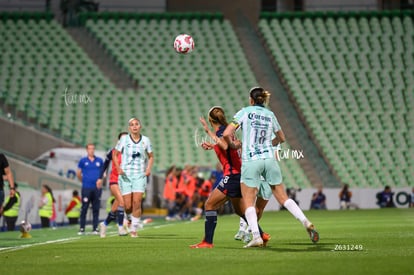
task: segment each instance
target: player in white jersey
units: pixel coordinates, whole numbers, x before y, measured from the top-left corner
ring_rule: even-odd
[[[246,205],[245,216],[252,232],[253,238],[245,247],[263,246],[263,241],[258,230],[256,209],[255,204],[256,196],[261,184],[270,184],[274,196],[279,203],[289,210],[290,213],[301,222],[308,232],[312,241],[316,243],[319,239],[319,235],[314,226],[306,217],[302,211],[294,201],[287,196],[284,185],[282,183],[282,177],[279,165],[276,161],[273,147],[285,141],[285,136],[273,112],[264,107],[269,101],[270,93],[259,87],[255,87],[250,90],[250,106],[244,108],[237,112],[232,121],[227,127],[223,134],[224,138],[231,148],[242,148],[242,157],[241,186],[242,195]],[[242,145],[239,141],[235,141],[230,138],[240,126],[242,130]],[[275,137],[271,138],[274,133]],[[264,181],[260,178],[263,177]]]
[[[140,219],[142,214],[141,203],[146,189],[147,177],[150,175],[154,160],[150,139],[140,133],[141,131],[141,122],[136,118],[131,118],[129,121],[129,135],[122,136],[113,150],[113,159],[114,165],[118,172],[119,176],[118,180],[120,189],[124,200],[125,207],[125,211],[127,214],[131,213],[131,237],[137,237],[137,231],[138,227],[143,227]],[[121,154],[122,160],[120,165],[118,162],[118,155]]]

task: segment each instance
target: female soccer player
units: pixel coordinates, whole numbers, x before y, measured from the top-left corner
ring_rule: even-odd
[[[252,231],[253,239],[245,247],[263,246],[263,242],[258,227],[256,210],[254,206],[256,195],[261,184],[270,184],[274,196],[279,203],[289,210],[290,213],[301,222],[308,232],[312,241],[316,243],[319,239],[319,235],[314,226],[306,217],[302,211],[293,200],[288,198],[282,181],[282,177],[279,165],[275,160],[274,151],[272,147],[285,141],[285,136],[273,112],[264,107],[269,101],[270,97],[270,93],[259,87],[255,87],[250,90],[250,106],[244,108],[235,114],[232,122],[228,125],[223,134],[224,140],[228,143],[231,148],[237,149],[242,147],[241,189],[244,200],[246,204],[245,216]],[[242,130],[242,143],[233,138],[235,132],[240,126]],[[264,182],[260,180],[262,175],[264,179]],[[276,137],[272,139],[274,133]]]
[[[100,237],[102,238],[106,237],[106,228],[109,223],[117,218],[118,224],[118,232],[119,236],[123,236],[128,235],[123,225],[124,217],[124,203],[122,195],[118,185],[118,176],[117,169],[112,161],[112,167],[109,182],[110,191],[115,198],[115,200],[112,205],[111,210],[108,214],[107,218],[100,224]],[[102,180],[105,172],[109,166],[109,164],[112,160],[112,157],[114,149],[111,149],[107,154],[106,158],[104,162],[99,178],[97,182],[97,187],[100,188],[102,187]],[[126,132],[121,132],[118,136],[118,141],[125,135],[129,134]],[[121,156],[119,153],[118,159],[118,163],[121,163]]]
[[[238,149],[229,148],[227,142],[222,138],[222,134],[228,124],[225,115],[223,108],[218,106],[213,106],[208,113],[208,118],[211,125],[215,131],[215,134],[210,130],[204,118],[199,118],[206,132],[215,143],[203,142],[201,145],[203,149],[215,151],[219,160],[223,167],[223,178],[217,186],[211,193],[205,203],[205,235],[203,240],[200,244],[191,245],[190,248],[213,248],[213,238],[217,220],[217,209],[229,199],[230,199],[234,208],[236,213],[240,216],[243,216],[244,210],[244,205],[242,201],[240,186],[241,159],[240,158]],[[264,233],[262,238],[270,239],[269,235]],[[231,139],[234,140],[236,136],[232,135]]]
[[[125,211],[127,214],[131,213],[131,228],[130,233],[131,237],[137,237],[137,229],[143,226],[140,220],[142,213],[141,205],[144,193],[146,189],[147,181],[147,177],[150,175],[154,160],[150,139],[147,137],[141,134],[141,122],[136,118],[131,118],[129,121],[129,134],[122,137],[118,142],[113,153],[113,163],[117,171],[119,176],[118,180],[120,189],[124,200],[125,207]],[[122,159],[121,164],[119,164],[118,157],[121,153]]]

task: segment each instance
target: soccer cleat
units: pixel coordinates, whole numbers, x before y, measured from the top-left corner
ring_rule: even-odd
[[[77,234],[80,235],[85,235],[85,231],[82,227],[78,232]]]
[[[270,234],[269,234],[265,232],[263,232],[261,236],[263,241],[263,246],[266,246],[268,241],[272,238],[271,237]]]
[[[190,248],[213,248],[214,246],[214,245],[203,240],[203,241],[197,244],[191,245],[190,244]]]
[[[319,234],[315,229],[314,225],[310,223],[307,228],[307,231],[309,235],[311,240],[313,243],[317,243],[319,240]]]
[[[118,229],[118,235],[121,236],[127,236],[128,234],[127,230],[122,226],[121,225]]]
[[[244,234],[243,239],[242,239],[244,243],[249,243],[252,239],[252,237],[251,232],[244,232]]]
[[[263,246],[263,242],[262,238],[258,237],[259,238],[256,238],[250,241],[248,244],[244,246],[244,248],[255,247],[261,247]]]
[[[95,229],[92,233],[92,235],[99,235],[99,232],[96,230]]]
[[[127,219],[124,219],[123,224],[124,229],[129,233],[131,230],[131,221]]]
[[[137,238],[138,236],[137,232],[135,231],[130,231],[130,236],[133,238]]]
[[[102,221],[99,226],[100,237],[103,238],[107,237],[106,236],[106,226]]]
[[[240,229],[234,237],[234,239],[239,241],[243,240],[243,238],[245,234],[245,232],[241,230]]]

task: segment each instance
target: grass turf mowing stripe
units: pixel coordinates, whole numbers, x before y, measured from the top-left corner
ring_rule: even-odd
[[[75,273],[106,274],[193,274],[197,273],[210,274],[315,274],[412,274],[411,260],[414,256],[414,209],[379,209],[375,210],[341,211],[310,211],[304,212],[315,224],[321,235],[321,241],[316,245],[311,243],[302,225],[286,211],[266,212],[261,221],[261,226],[273,236],[266,248],[243,249],[243,242],[233,240],[238,228],[239,219],[236,215],[219,216],[214,240],[216,246],[212,249],[191,249],[187,246],[201,241],[204,231],[204,224],[202,220],[194,222],[166,222],[161,220],[142,231],[139,238],[122,237],[100,238],[96,236],[83,236],[78,240],[69,242],[35,246],[25,249],[0,254],[0,262],[8,263],[0,266],[0,274],[32,274],[37,271],[42,274],[71,274]],[[57,239],[72,236],[77,233],[77,228],[32,231],[33,239],[40,241],[46,234]],[[0,233],[0,245],[8,242],[7,233]],[[363,245],[363,250],[352,250],[351,245]],[[344,249],[338,249],[337,245],[344,245]]]

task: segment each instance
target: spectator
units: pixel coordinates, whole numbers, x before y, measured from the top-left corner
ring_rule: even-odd
[[[192,179],[192,172],[191,174],[192,166],[187,164],[181,172],[178,180],[178,184],[176,190],[176,208],[177,214],[176,212],[175,218],[180,220],[180,219],[184,218],[188,215],[190,210],[188,206],[189,206],[189,199],[188,194],[191,190],[192,189],[187,187],[192,185],[191,181]]]
[[[191,218],[191,221],[195,221],[200,219],[203,213],[204,201],[205,203],[206,197],[203,202],[202,196],[202,192],[205,197],[206,195],[205,193],[210,191],[211,187],[208,186],[209,184],[212,185],[210,182],[205,180],[202,173],[198,172],[195,178],[196,184],[195,192],[194,193],[193,192],[191,209],[195,216]],[[203,192],[202,190],[204,184],[204,189],[206,188],[208,189]]]
[[[178,181],[177,176],[177,169],[175,165],[173,165],[167,170],[163,194],[163,197],[166,203],[168,211],[167,215],[165,219],[168,221],[174,219],[175,214],[174,210],[175,208],[176,190]]]
[[[7,159],[3,153],[0,153],[0,214],[3,205],[4,199],[4,184],[3,177],[4,175],[9,184],[10,192],[9,197],[13,197],[15,193],[15,185],[12,173],[8,162]]]
[[[345,184],[339,194],[340,204],[340,209],[351,209],[349,208],[359,209],[359,206],[356,204],[351,202],[352,193],[353,192],[349,191],[349,185],[347,184]]]
[[[50,227],[50,219],[52,218],[53,212],[53,204],[55,200],[51,189],[48,185],[43,185],[41,191],[41,200],[39,204],[39,215],[41,219],[41,226],[42,228],[46,228]]]
[[[393,197],[394,193],[392,191],[390,186],[385,186],[384,190],[381,192],[377,193],[376,198],[377,196],[377,203],[380,207],[381,208],[392,208],[396,207],[393,201]]]
[[[17,189],[18,186],[16,182],[15,185],[15,192],[14,196],[8,196],[5,201],[5,204],[2,210],[0,210],[0,214],[3,214],[7,225],[7,230],[10,231],[14,231],[20,208],[21,200],[20,194]]]
[[[72,198],[70,202],[65,211],[65,214],[69,221],[70,226],[71,225],[75,225],[78,224],[80,215],[81,205],[81,199],[77,190],[74,190],[72,194]]]
[[[314,193],[311,200],[311,204],[310,208],[313,209],[326,210],[326,197],[324,193],[323,192],[323,188],[321,185],[319,188],[318,186],[318,191]]]
[[[99,214],[101,192],[101,188],[98,188],[97,184],[103,164],[103,160],[100,158],[95,156],[95,145],[91,143],[86,146],[87,156],[83,158],[79,161],[77,175],[78,179],[82,182],[82,189],[81,193],[82,199],[82,205],[80,219],[80,229],[78,233],[80,235],[85,234],[86,218],[87,211],[90,203],[92,204],[93,220],[93,234],[98,234]]]
[[[194,208],[196,208],[197,198],[196,185],[197,187],[197,179],[198,167],[196,166],[191,166],[189,172],[188,176],[188,180],[185,182],[184,189],[184,193],[187,198],[187,202],[186,207],[187,211],[184,214],[183,218],[190,218],[190,216]]]
[[[209,179],[205,180],[204,181],[199,189],[200,201],[202,203],[202,207],[204,210],[204,204],[207,199],[213,188],[213,184],[215,183],[216,179],[214,174],[212,172]]]

